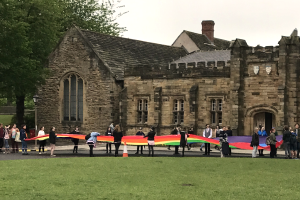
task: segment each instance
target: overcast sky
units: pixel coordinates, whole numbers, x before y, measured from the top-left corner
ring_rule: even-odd
[[[120,26],[127,27],[128,31],[123,33],[123,37],[162,44],[171,45],[183,30],[193,31],[191,32],[201,33],[201,20],[215,20],[215,37],[228,40],[232,40],[236,38],[246,39],[248,45],[255,46],[259,44],[262,46],[277,45],[282,36],[289,36],[295,28],[300,28],[300,0],[205,0],[122,0],[121,4],[125,5],[124,11],[130,11],[117,20]]]

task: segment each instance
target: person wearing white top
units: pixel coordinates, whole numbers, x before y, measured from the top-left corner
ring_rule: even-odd
[[[41,152],[41,148],[44,154],[44,148],[46,141],[47,140],[40,140],[39,143],[39,154],[43,154]],[[38,133],[38,138],[40,136],[44,136],[45,135],[44,128],[45,127],[41,127]]]
[[[206,128],[203,132],[203,137],[208,138],[212,138],[212,130],[209,126],[209,124],[206,124]],[[210,143],[205,143],[205,151],[204,155],[209,155],[210,153]]]

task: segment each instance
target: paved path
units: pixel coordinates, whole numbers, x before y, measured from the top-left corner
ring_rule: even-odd
[[[78,154],[73,154],[72,149],[73,151],[73,145],[66,145],[64,146],[56,146],[55,153],[58,156],[55,158],[61,158],[84,157],[89,157],[89,147],[86,145],[79,145]],[[47,151],[43,154],[39,155],[37,151],[34,150],[33,146],[29,152],[28,151],[29,155],[23,155],[20,153],[0,154],[0,160],[7,160],[30,159],[51,158],[50,155],[49,147],[47,147]],[[181,157],[181,155],[174,155],[174,147],[171,147],[171,150],[167,150],[167,147],[154,147],[154,157]],[[94,153],[95,157],[114,157],[114,147],[112,144],[112,154],[106,154],[105,144],[101,144],[94,149]],[[235,158],[243,157],[247,157],[251,158],[252,150],[232,149],[232,155],[228,157],[237,157]],[[185,152],[185,157],[207,157],[204,153],[199,150],[199,147],[195,147],[188,151],[187,149]],[[129,157],[137,157],[141,156],[144,157],[148,157],[148,147],[143,151],[143,155],[139,154],[135,154],[136,150],[136,146],[128,146],[128,151]],[[220,152],[214,149],[212,149],[210,157],[220,157]],[[278,158],[284,158],[284,151],[278,150]],[[123,150],[124,146],[122,144],[119,151],[119,157],[122,157]],[[260,158],[269,158],[269,151],[264,151],[265,157],[257,157]],[[179,152],[181,153],[181,148],[179,148]]]

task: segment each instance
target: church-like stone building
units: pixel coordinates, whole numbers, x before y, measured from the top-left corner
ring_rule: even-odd
[[[69,132],[76,125],[80,126],[83,133],[94,131],[104,132],[110,123],[121,124],[122,128],[128,135],[135,134],[139,127],[143,127],[146,132],[150,126],[156,126],[158,135],[169,134],[176,124],[180,124],[185,128],[194,127],[196,134],[201,134],[206,124],[231,126],[235,135],[249,135],[253,132],[253,128],[261,124],[265,126],[267,131],[274,127],[281,131],[284,124],[292,125],[300,119],[299,106],[300,97],[299,88],[300,42],[296,29],[291,36],[281,38],[279,46],[255,47],[248,46],[245,40],[237,39],[230,41],[214,38],[214,21],[202,21],[202,34],[183,31],[171,46],[162,45],[96,33],[74,27],[69,30],[61,40],[49,57],[48,67],[51,73],[45,84],[39,90],[38,94],[41,98],[38,104],[38,126],[55,126],[59,133]]]

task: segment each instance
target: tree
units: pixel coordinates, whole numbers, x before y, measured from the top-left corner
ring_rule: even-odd
[[[47,57],[53,49],[64,32],[74,24],[82,28],[113,35],[118,35],[127,29],[120,27],[115,21],[122,13],[116,16],[115,7],[121,2],[104,1],[100,4],[93,0],[23,0],[1,0],[0,5],[0,94],[8,96],[15,95],[16,105],[17,124],[19,125],[24,122],[24,101],[26,96],[33,96],[37,87],[43,84],[48,74],[48,70],[44,66],[47,60]]]

